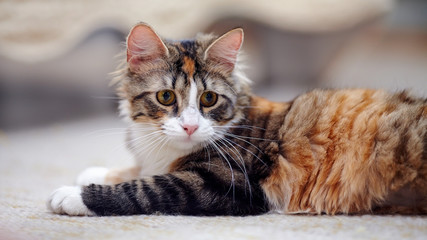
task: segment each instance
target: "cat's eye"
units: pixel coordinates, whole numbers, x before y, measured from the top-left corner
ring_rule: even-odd
[[[175,93],[171,90],[162,90],[158,92],[157,92],[156,96],[159,103],[160,103],[166,106],[169,106],[175,103],[176,102],[176,98]]]
[[[200,102],[203,107],[210,107],[216,104],[217,100],[218,97],[216,93],[209,91],[207,91],[202,94],[200,98]]]

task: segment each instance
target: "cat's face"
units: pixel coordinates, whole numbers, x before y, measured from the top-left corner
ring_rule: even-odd
[[[144,24],[140,24],[133,28],[128,37],[127,44],[127,53],[128,75],[127,80],[123,82],[120,91],[121,95],[126,98],[122,106],[128,116],[140,130],[142,135],[161,135],[165,142],[179,149],[190,149],[223,137],[228,127],[241,119],[241,109],[238,104],[242,101],[242,82],[234,75],[237,54],[243,41],[243,32],[240,28],[233,30],[218,38],[203,36],[190,41],[172,42],[162,41],[150,27]]]

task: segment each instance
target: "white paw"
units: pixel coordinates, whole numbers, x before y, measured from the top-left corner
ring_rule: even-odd
[[[61,214],[76,215],[85,215],[90,216],[95,214],[91,211],[84,205],[83,200],[81,196],[81,187],[75,186],[64,186],[56,190],[51,194],[47,203],[47,208],[51,211],[55,213]]]
[[[109,171],[108,168],[100,167],[91,167],[86,169],[81,173],[80,173],[76,180],[76,184],[80,186],[84,186],[92,184],[105,184],[106,180],[106,177]]]

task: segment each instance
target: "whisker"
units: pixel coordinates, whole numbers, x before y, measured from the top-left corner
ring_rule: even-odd
[[[232,139],[227,139],[227,141],[229,141],[233,144],[237,146],[243,150],[248,152],[249,153],[254,157],[256,158],[262,163],[266,166],[268,165],[254,153],[248,149],[242,146],[236,142],[231,140]],[[249,142],[248,143],[250,144],[256,148],[257,148],[259,152],[263,154],[263,152],[258,148],[254,145]],[[243,139],[242,141],[244,141]]]
[[[262,154],[264,154],[264,152],[262,150],[252,143],[251,142],[241,138],[236,135],[233,134],[228,136],[244,142],[252,146]],[[266,166],[268,165],[254,153],[251,151],[245,148],[239,144],[235,142],[230,139],[227,139],[230,141],[235,144],[240,148],[248,152]],[[228,135],[228,133],[227,132],[221,131],[220,130],[221,134]]]
[[[148,137],[152,135],[159,134],[163,131],[161,130],[156,130],[158,131],[151,132],[145,135],[140,136],[129,141],[128,142],[128,143],[132,143],[132,142],[140,140],[146,138],[144,137]]]
[[[211,126],[214,128],[236,128],[251,129],[258,129],[266,131],[265,130],[267,129],[255,126],[245,125],[234,125],[232,126]]]
[[[158,159],[158,155],[159,153],[165,145],[166,144],[170,141],[169,140],[167,137],[163,137],[164,140],[162,140],[163,144],[159,145],[161,146],[157,148],[157,151],[155,159]]]
[[[224,81],[223,83],[232,90],[232,92],[236,95],[238,95],[236,91],[226,82]]]
[[[100,138],[105,137],[117,135],[125,135],[131,132],[132,131],[124,131],[120,132],[115,132],[107,133],[94,136]]]
[[[226,148],[225,144],[226,145],[227,144],[233,148],[234,149],[230,149],[236,156],[240,161],[242,165],[240,167],[239,164],[233,159],[235,158],[232,158],[236,163],[242,171],[244,173],[245,181],[245,185],[247,182],[248,186],[248,189],[250,198],[250,202],[252,197],[251,185],[249,179],[248,173],[247,172],[245,163],[243,158],[239,151],[229,142],[228,143],[228,139],[224,138],[219,142],[222,142]]]
[[[205,151],[205,158],[207,153],[208,157],[208,171],[210,171],[211,163],[210,152],[208,148],[209,146],[209,144],[205,143],[204,142],[203,147]]]
[[[116,100],[120,100],[123,98],[118,97],[106,96],[90,96],[91,98],[96,99],[111,99]]]
[[[233,192],[233,203],[235,200],[235,178],[233,169],[231,164],[228,160],[227,158],[214,141],[210,140],[211,144],[215,149],[222,157],[228,165],[230,169],[231,176],[231,180],[230,187],[226,194],[227,195],[231,190],[232,188]]]
[[[150,151],[145,155],[149,157],[150,157],[151,153],[157,148],[158,148],[158,146],[162,144],[162,143],[166,137],[162,136],[164,137],[155,140],[156,142],[156,144],[152,146]]]
[[[132,148],[134,152],[134,156],[137,157],[142,153],[151,148],[151,150],[147,153],[149,154],[143,154],[147,157],[150,157],[151,152],[155,149],[164,138],[159,138],[158,136],[154,135],[151,137],[155,139],[147,145],[146,145],[141,148],[139,148],[141,143],[139,143]]]
[[[254,147],[260,152],[263,154],[264,154],[262,150],[260,149],[255,145],[249,141],[246,140],[241,138],[237,135],[230,135],[226,132],[222,132],[222,134],[224,134],[226,136],[232,137],[237,139],[238,140],[242,141],[248,144],[249,144]]]
[[[150,128],[145,126],[141,126],[141,124],[132,124],[127,127],[119,128],[111,128],[95,130],[91,132],[84,134],[83,137],[87,137],[98,133],[108,132],[105,134],[110,134],[109,131],[113,131],[120,130],[120,132],[111,132],[111,134],[117,134],[133,132],[135,130],[148,130],[152,129],[155,130],[154,128]],[[152,124],[152,126],[157,126],[156,124]]]
[[[256,140],[265,141],[277,142],[277,140],[270,139],[266,139],[253,137],[244,136],[232,134],[233,133],[224,132],[223,134],[228,136],[235,137],[250,139]]]
[[[221,146],[220,144],[222,144],[222,146],[224,146],[227,150],[228,148],[222,141],[222,139],[220,139],[217,141],[219,148],[220,146],[221,150],[225,152],[237,165],[238,167],[239,165],[240,171],[241,169],[243,173],[244,171],[244,170],[234,158],[228,151],[224,151],[226,150],[222,147]],[[234,151],[233,153],[235,154]]]
[[[263,107],[257,106],[237,106],[235,107],[246,109],[260,109]]]
[[[162,138],[159,138],[161,135],[157,133],[154,134],[153,134],[146,140],[150,140],[150,143],[145,145],[144,146],[145,142],[140,141],[136,143],[132,149],[132,150],[136,150],[138,151],[137,154],[138,154],[145,150],[149,148],[153,145]],[[135,138],[133,142],[137,141],[136,140]]]
[[[160,132],[153,132],[153,133],[136,138],[126,142],[118,146],[121,147],[125,147],[123,146],[127,144],[131,144],[135,142],[136,142],[138,143],[135,145],[130,145],[128,149],[131,151],[136,150],[140,147],[141,142],[137,142],[137,141],[141,140],[146,138],[146,140],[150,140],[154,138],[157,138],[159,133]],[[151,143],[147,145],[145,146],[150,146],[151,144]],[[145,149],[144,147],[143,149]]]
[[[102,129],[93,131],[82,135],[82,137],[87,137],[93,135],[97,133],[109,131],[122,130],[126,131],[125,132],[129,129],[125,128],[111,128],[107,129]],[[119,132],[122,133],[124,132]]]

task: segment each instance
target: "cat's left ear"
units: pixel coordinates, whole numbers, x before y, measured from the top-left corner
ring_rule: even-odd
[[[234,68],[237,60],[237,56],[242,45],[244,36],[243,28],[237,28],[228,32],[221,36],[212,43],[206,50],[204,56],[204,60],[213,62],[227,72],[231,72]]]
[[[133,27],[129,34],[127,38],[127,61],[131,70],[136,71],[141,69],[142,65],[147,63],[151,63],[152,61],[168,57],[168,50],[166,46],[161,39],[153,29],[148,25],[144,23],[140,23]]]

